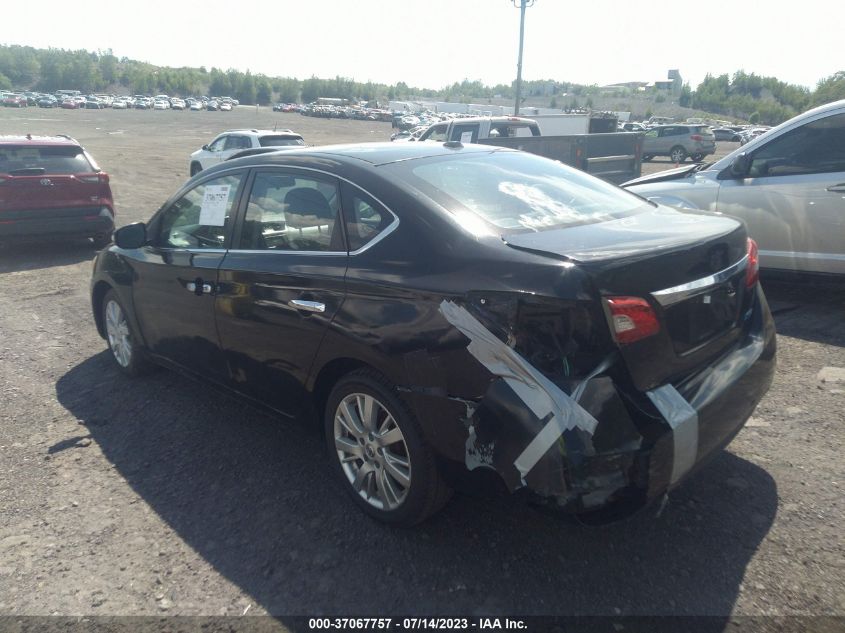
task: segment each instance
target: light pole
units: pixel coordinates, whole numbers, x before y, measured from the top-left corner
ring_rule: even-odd
[[[517,76],[515,93],[516,93],[514,112],[515,116],[519,114],[521,95],[522,69],[523,46],[524,38],[524,32],[525,10],[534,4],[535,0],[511,0],[514,6],[520,9],[521,14],[520,19],[520,30],[519,47],[517,71]]]

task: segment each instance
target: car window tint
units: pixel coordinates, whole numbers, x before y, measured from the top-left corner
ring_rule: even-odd
[[[263,147],[274,146],[304,146],[305,144],[304,140],[300,137],[287,135],[267,135],[259,138],[259,145]]]
[[[448,126],[444,124],[445,125],[438,125],[433,127],[431,132],[425,139],[439,142],[445,142],[447,139],[446,133]]]
[[[213,143],[209,145],[209,150],[214,151],[221,151],[227,143],[228,136],[222,136],[214,141]]]
[[[242,177],[241,173],[213,179],[194,187],[170,206],[161,217],[156,245],[161,247],[198,249],[209,248],[217,249],[224,248],[226,231],[230,223]]]
[[[749,173],[749,177],[768,177],[845,171],[845,114],[839,114],[820,119],[806,124],[786,133],[764,145],[753,154],[751,167]]]
[[[225,146],[224,150],[231,150],[246,149],[250,148],[249,138],[244,136],[238,135],[232,135],[228,137]]]
[[[455,125],[452,131],[450,140],[457,141],[462,143],[467,142],[475,143],[478,139],[478,132],[479,128],[478,124],[468,124],[464,125]]]
[[[372,240],[392,223],[394,217],[370,197],[358,191],[353,191],[349,197],[344,199],[344,213],[346,221],[346,232],[350,251],[356,251]]]
[[[62,146],[40,147],[7,145],[0,148],[0,173],[13,174],[19,173],[56,174],[75,174],[92,172],[92,167],[80,146]]]
[[[239,248],[252,250],[313,251],[345,252],[342,233],[337,220],[339,206],[337,188],[334,183],[315,178],[269,172],[259,172],[255,176],[241,233]]]

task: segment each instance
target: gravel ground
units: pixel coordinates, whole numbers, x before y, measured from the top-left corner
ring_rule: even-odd
[[[845,368],[845,290],[840,286],[764,280],[779,328],[779,369],[773,386],[748,425],[728,448],[678,491],[658,517],[654,508],[620,524],[590,529],[546,515],[509,498],[458,495],[440,515],[412,531],[387,528],[362,515],[328,475],[327,462],[313,420],[286,422],[255,410],[208,387],[164,370],[134,382],[116,372],[93,325],[87,293],[93,250],[82,242],[9,246],[0,257],[0,614],[124,615],[359,614],[423,613],[512,614],[845,615],[844,498],[845,383],[819,380],[824,367]],[[292,127],[312,143],[386,139],[390,124],[319,120],[244,107],[232,113],[28,110],[0,112],[0,133],[69,133],[79,139],[111,175],[120,224],[148,218],[187,176],[188,154],[225,127]],[[668,167],[669,163],[653,162],[644,171]]]

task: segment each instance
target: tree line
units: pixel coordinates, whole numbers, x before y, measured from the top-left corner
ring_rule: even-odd
[[[332,79],[313,77],[302,80],[290,77],[274,77],[231,69],[182,68],[162,67],[114,55],[111,50],[91,52],[83,50],[41,49],[16,45],[0,45],[0,89],[29,89],[46,92],[62,89],[78,89],[84,92],[127,92],[131,94],[225,95],[234,97],[244,104],[283,102],[311,102],[320,97],[337,97],[364,102],[421,98],[466,102],[496,98],[514,98],[514,83],[488,86],[478,81],[464,80],[439,89],[414,87],[402,82],[391,84],[360,82],[339,76]],[[779,123],[812,106],[845,98],[845,71],[841,71],[819,82],[814,91],[773,78],[739,71],[731,75],[707,75],[695,90],[685,84],[678,99],[679,105],[730,117],[768,124]],[[522,94],[526,97],[550,98],[553,104],[566,103],[566,99],[586,98],[589,106],[591,95],[598,94],[598,87],[548,80],[523,81]]]

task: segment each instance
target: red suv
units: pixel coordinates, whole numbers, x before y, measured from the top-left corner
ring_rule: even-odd
[[[114,227],[114,208],[108,175],[99,168],[93,159],[78,142],[67,136],[0,136],[0,241],[29,237],[55,237],[59,236],[90,237],[98,249],[110,243]]]

